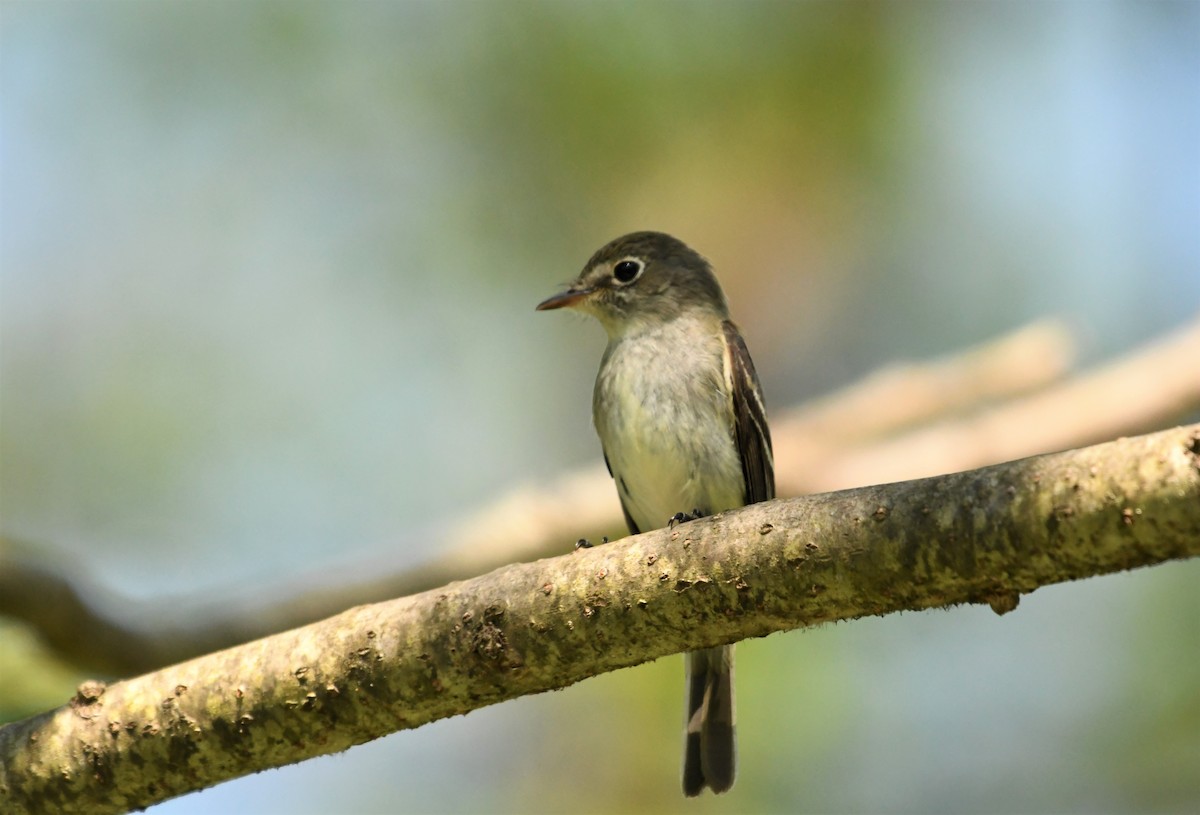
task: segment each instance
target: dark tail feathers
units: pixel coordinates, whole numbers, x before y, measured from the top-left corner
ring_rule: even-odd
[[[733,681],[733,646],[725,646],[686,654],[687,684],[688,690],[683,785],[685,796],[697,796],[707,785],[715,794],[727,791],[734,784],[736,763],[735,720]]]

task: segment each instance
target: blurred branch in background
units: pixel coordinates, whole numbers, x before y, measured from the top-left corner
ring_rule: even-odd
[[[352,609],[332,618],[111,685],[85,682],[68,705],[0,728],[0,809],[14,814],[43,812],[49,800],[58,812],[124,812],[253,772],[327,754],[395,732],[678,652],[834,621],[966,603],[989,603],[999,614],[1015,609],[1020,595],[1051,584],[1200,555],[1200,424],[1076,450],[925,479],[767,502],[536,563],[520,563],[428,592]]]
[[[891,366],[840,392],[772,417],[781,496],[825,491],[967,469],[1051,450],[1088,444],[1174,424],[1200,408],[1200,320],[1145,347],[1087,373],[1062,381],[1071,363],[1074,346],[1066,329],[1054,322],[1040,323],[935,362]],[[47,549],[0,539],[0,613],[25,622],[64,658],[82,668],[112,676],[129,676],[312,622],[356,605],[412,594],[510,564],[564,553],[577,538],[623,535],[619,509],[607,472],[600,464],[564,474],[547,486],[520,488],[450,526],[443,539],[444,556],[417,568],[329,585],[327,574],[275,592],[256,590],[250,599],[133,603],[111,595],[86,576],[88,565],[52,558]]]
[[[953,416],[949,410],[928,414],[929,424],[884,438],[844,433],[845,443],[823,450],[825,416],[799,411],[786,420],[774,446],[791,465],[782,472],[780,492],[790,494],[825,491],[952,472],[1157,429],[1185,419],[1200,409],[1200,328],[1199,319],[1104,366],[1051,387],[994,404],[977,399],[978,413]],[[996,360],[968,356],[957,358],[963,370],[956,374],[969,381],[972,365],[980,376],[1004,376],[1004,360],[1011,362],[1010,373],[1027,365],[1031,380],[1043,369],[1064,363],[1065,338],[1058,348],[1048,326],[1044,338],[1033,332],[1023,353],[998,347]],[[903,395],[882,393],[860,405],[858,413],[840,419],[850,429],[874,410],[888,413],[887,401]],[[1019,390],[1019,378],[1013,378],[1011,394]],[[1038,352],[1050,355],[1048,360],[1036,361]],[[988,371],[988,362],[994,362],[996,371]]]

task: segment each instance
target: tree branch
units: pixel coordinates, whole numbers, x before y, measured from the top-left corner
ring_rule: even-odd
[[[620,534],[620,514],[607,476],[598,465],[563,475],[548,487],[519,489],[454,525],[438,548],[445,554],[417,568],[362,568],[361,575],[331,582],[327,573],[247,598],[176,598],[171,602],[134,602],[108,592],[88,579],[85,565],[54,555],[51,548],[0,538],[0,614],[27,621],[63,658],[110,676],[132,675],[316,620],[355,604],[409,594],[481,573],[510,562],[554,555],[580,535]],[[775,424],[777,463],[783,473],[807,469],[805,463],[787,458],[788,438],[824,438],[826,452],[992,398],[1023,392],[1049,383],[1066,372],[1072,355],[1072,342],[1061,324],[1046,320],[980,346],[931,363],[893,366],[812,405],[781,414]]]
[[[862,484],[914,478],[983,466],[995,462],[1089,444],[1121,435],[1147,432],[1182,419],[1200,406],[1200,319],[1086,374],[966,416],[953,416],[905,434],[855,449],[820,449],[821,435],[802,425],[786,427],[784,437],[776,443],[792,461],[803,460],[806,466],[784,472],[784,483],[789,494],[841,489]],[[787,449],[796,444],[801,450]]]
[[[1200,407],[1200,320],[1148,346],[1073,379],[1046,387],[1064,375],[1073,357],[1072,341],[1062,325],[1048,320],[936,361],[893,365],[837,393],[772,417],[780,496],[822,491],[972,468],[1010,458],[1097,442],[1174,423]],[[132,675],[321,619],[351,605],[414,593],[519,561],[552,556],[581,536],[624,535],[618,501],[602,464],[563,474],[546,486],[523,486],[448,527],[437,558],[417,567],[361,569],[362,576],[331,581],[327,572],[253,596],[132,602],[97,587],[78,563],[48,557],[45,546],[35,547],[0,538],[0,613],[29,622],[62,657],[111,677]],[[962,413],[999,400],[998,404],[969,416]]]
[[[257,771],[337,751],[393,732],[685,650],[831,621],[970,602],[986,602],[1002,614],[1037,587],[1200,554],[1200,424],[953,475],[764,503],[553,559],[510,565],[487,575],[410,597],[352,609],[336,617],[116,684],[86,683],[68,706],[0,729],[0,809],[8,813],[126,811]]]

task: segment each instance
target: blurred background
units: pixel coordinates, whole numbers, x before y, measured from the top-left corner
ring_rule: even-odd
[[[753,352],[772,410],[829,392],[888,362],[947,353],[1047,315],[1065,317],[1081,337],[1083,363],[1102,362],[1192,318],[1200,301],[1200,3],[1170,3],[431,3],[131,2],[5,2],[0,8],[0,503],[5,534],[54,545],[115,591],[134,599],[256,596],[305,575],[417,564],[435,554],[433,529],[508,489],[599,460],[589,403],[603,332],[584,318],[532,312],[606,240],[635,228],[671,231],[713,259]],[[683,667],[679,656],[389,737],[346,753],[243,779],[157,806],[154,813],[613,812],[1058,812],[1196,811],[1200,798],[1200,563],[1190,562],[1039,590],[1003,619],[984,607],[892,616],[750,641],[738,647],[740,779],[731,795],[686,803],[679,794]],[[0,717],[14,719],[63,702],[80,677],[48,656],[25,629],[0,621]]]

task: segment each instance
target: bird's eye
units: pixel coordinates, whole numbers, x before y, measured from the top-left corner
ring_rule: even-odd
[[[616,281],[622,284],[628,284],[634,281],[640,275],[644,268],[644,264],[640,260],[632,259],[626,259],[617,263],[613,269],[613,275]]]

